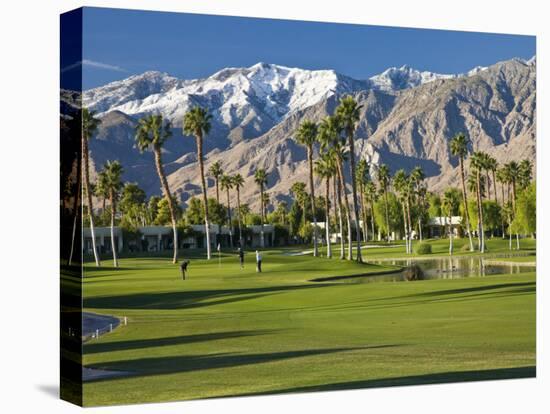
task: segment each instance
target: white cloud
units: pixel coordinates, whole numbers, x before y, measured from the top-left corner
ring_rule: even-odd
[[[114,71],[121,72],[127,72],[127,70],[119,66],[113,65],[108,64],[87,59],[74,63],[61,69],[61,72],[66,72],[73,69],[80,67],[89,67],[94,68]]]

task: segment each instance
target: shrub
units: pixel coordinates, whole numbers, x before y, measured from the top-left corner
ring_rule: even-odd
[[[430,254],[432,253],[432,248],[431,244],[422,242],[416,245],[414,249],[415,254],[421,255]]]
[[[462,247],[461,247],[460,251],[465,252],[469,252],[470,250],[469,242],[466,239],[466,241]],[[479,245],[478,243],[474,241],[473,243],[474,251],[479,250]]]

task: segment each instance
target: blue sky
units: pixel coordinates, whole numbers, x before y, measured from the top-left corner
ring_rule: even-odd
[[[483,66],[514,57],[529,58],[535,54],[535,36],[526,36],[355,25],[173,13],[94,8],[84,8],[83,63],[83,88],[87,89],[149,70],[159,70],[181,78],[191,79],[207,76],[224,67],[250,66],[260,61],[308,69],[332,69],[358,79],[364,79],[381,72],[388,67],[407,64],[417,69],[445,73],[463,72],[479,65]]]

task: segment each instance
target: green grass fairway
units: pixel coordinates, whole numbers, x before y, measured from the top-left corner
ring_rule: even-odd
[[[288,256],[289,250],[264,251],[264,274],[255,274],[253,253],[247,254],[246,270],[239,269],[237,255],[223,256],[221,268],[216,258],[208,262],[197,259],[191,261],[189,279],[182,282],[178,268],[166,258],[129,258],[120,260],[120,270],[105,267],[98,270],[90,263],[85,267],[84,290],[84,307],[86,311],[128,318],[128,324],[84,345],[84,363],[90,367],[131,372],[132,376],[87,382],[84,386],[85,406],[163,401],[252,394],[340,389],[484,379],[534,376],[535,356],[535,300],[536,282],[535,273],[410,282],[388,282],[357,284],[332,282],[321,283],[309,282],[312,278],[392,270],[390,266],[363,265],[308,256]]]

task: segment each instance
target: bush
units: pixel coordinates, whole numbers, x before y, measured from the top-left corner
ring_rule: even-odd
[[[432,248],[431,244],[422,242],[422,243],[417,244],[414,249],[415,254],[421,255],[430,254],[432,253]]]
[[[459,251],[464,252],[468,252],[470,251],[470,247],[469,242],[467,239],[466,241]],[[478,242],[474,241],[473,243],[474,251],[479,250],[479,246]]]

